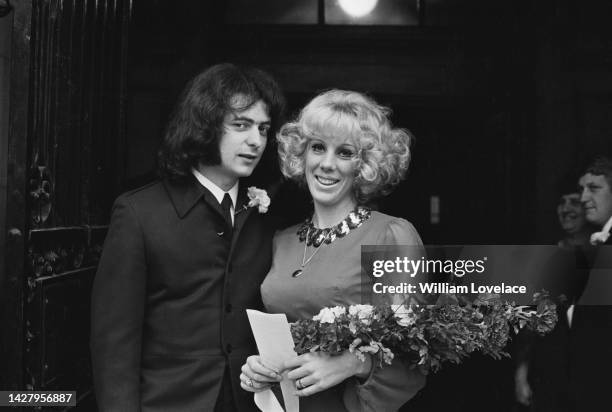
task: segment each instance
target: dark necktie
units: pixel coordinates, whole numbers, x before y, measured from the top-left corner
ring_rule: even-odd
[[[231,213],[231,208],[233,204],[232,200],[229,194],[227,193],[226,192],[221,203],[221,207],[223,211],[224,216],[227,226],[228,230],[231,235],[233,228]]]

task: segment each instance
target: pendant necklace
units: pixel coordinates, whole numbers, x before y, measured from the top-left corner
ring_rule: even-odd
[[[370,218],[371,212],[369,208],[357,206],[346,218],[336,225],[332,227],[323,229],[315,228],[312,219],[303,223],[299,228],[297,232],[299,241],[304,241],[304,252],[301,266],[290,275],[294,278],[299,277],[303,272],[304,267],[308,264],[323,245],[332,243],[334,241],[347,235],[350,231],[359,227]],[[308,245],[312,245],[315,249],[311,256],[306,259],[306,253]]]
[[[316,247],[314,252],[312,254],[307,260],[306,258],[306,254],[308,242],[304,241],[304,250],[302,262],[300,268],[294,271],[291,276],[295,278],[299,277],[303,272],[303,268],[309,263],[319,250],[325,243],[323,240],[317,247]],[[328,232],[324,239],[325,241],[327,238],[331,232]],[[306,238],[308,238],[308,235],[310,231],[310,227],[307,232]]]

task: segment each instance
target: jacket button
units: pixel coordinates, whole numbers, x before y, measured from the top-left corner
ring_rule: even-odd
[[[232,346],[231,344],[227,344],[226,347],[226,351],[227,353],[231,353],[232,351]]]
[[[232,305],[233,304],[230,303],[226,304],[225,309],[226,313],[228,313],[232,312]]]

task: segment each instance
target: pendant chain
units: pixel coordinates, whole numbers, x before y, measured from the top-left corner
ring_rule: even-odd
[[[350,231],[359,227],[372,216],[369,208],[358,206],[342,221],[333,227],[322,229],[315,228],[312,220],[303,223],[297,232],[298,237],[300,241],[304,241],[304,251],[301,266],[290,275],[294,278],[299,277],[303,272],[303,268],[311,261],[322,246],[331,243],[337,239],[346,236]],[[307,248],[311,243],[315,248],[314,252],[306,259]],[[311,230],[313,234],[311,240]]]
[[[305,242],[304,251],[301,268],[304,268],[306,264],[308,264],[310,261],[319,250],[324,244],[325,244],[323,240],[319,246],[317,246],[315,250],[310,257],[306,260],[307,242]],[[325,237],[324,240],[326,240],[331,232],[328,232]],[[307,236],[308,238],[308,233]]]
[[[322,242],[316,248],[312,255],[306,259],[306,253],[308,245],[306,241],[304,243],[304,251],[303,256],[302,263],[299,269],[293,272],[292,277],[296,278],[296,277],[300,276],[303,272],[303,268],[311,261],[316,254],[321,248],[321,247],[325,245],[325,241],[330,234],[332,232],[328,232]],[[307,232],[306,238],[308,238],[308,235],[310,231],[310,227]]]

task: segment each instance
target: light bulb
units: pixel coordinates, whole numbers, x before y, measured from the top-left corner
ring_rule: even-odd
[[[366,15],[372,11],[376,7],[378,0],[338,0],[339,4],[344,11],[348,14],[354,17],[362,17]]]

